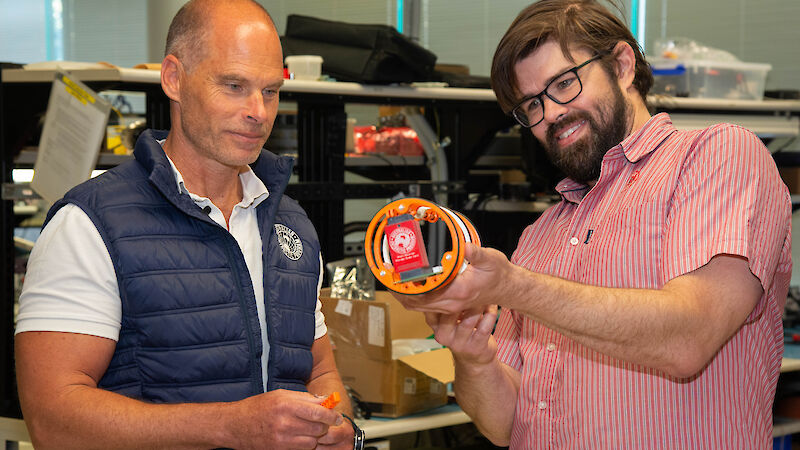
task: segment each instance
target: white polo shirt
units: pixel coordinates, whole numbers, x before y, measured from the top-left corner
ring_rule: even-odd
[[[59,210],[43,230],[30,255],[24,283],[19,302],[19,310],[15,333],[30,331],[55,331],[85,334],[118,340],[121,326],[122,308],[115,272],[108,250],[92,221],[80,207],[69,203]],[[221,211],[207,198],[191,193],[185,188],[182,176],[170,159],[179,192],[187,193],[200,208],[210,207],[209,217],[220,226],[227,229],[239,244],[252,280],[264,350],[262,357],[262,374],[266,390],[269,344],[267,340],[263,285],[262,241],[258,228],[256,206],[269,196],[267,188],[251,169],[239,175],[243,190],[243,199],[234,207],[227,225]],[[327,331],[319,300],[316,302],[315,339],[322,337]],[[318,295],[322,280],[322,260],[320,254],[320,278],[318,284]]]

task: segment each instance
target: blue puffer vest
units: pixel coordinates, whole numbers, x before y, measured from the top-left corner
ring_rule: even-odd
[[[122,304],[122,325],[116,350],[99,387],[155,403],[234,401],[263,392],[261,361],[262,343],[252,283],[240,247],[229,232],[212,221],[186,194],[179,193],[170,164],[157,140],[165,139],[167,132],[147,131],[138,139],[132,160],[72,189],[49,210],[48,221],[63,204],[74,203],[85,211],[94,223],[108,248],[116,273]],[[311,372],[315,322],[314,318],[319,270],[319,245],[314,227],[298,204],[283,195],[294,160],[264,151],[252,167],[269,191],[269,197],[256,207],[263,245],[264,285],[269,351],[267,389],[303,390]]]

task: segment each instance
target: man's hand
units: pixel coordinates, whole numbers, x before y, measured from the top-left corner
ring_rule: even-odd
[[[489,305],[481,309],[465,311],[457,315],[450,315],[435,313],[425,313],[426,321],[434,331],[437,342],[449,348],[458,362],[477,364],[487,364],[493,361],[497,352],[497,345],[491,334],[497,317],[497,305]]]
[[[486,305],[502,304],[502,300],[508,298],[504,290],[515,266],[511,264],[504,254],[497,250],[489,248],[482,248],[472,244],[466,244],[466,257],[469,263],[465,271],[461,273],[448,285],[429,293],[417,295],[409,295],[393,294],[407,309],[429,313],[437,313],[457,316],[463,311],[482,311]]]
[[[497,308],[494,304],[482,308],[468,310],[456,315],[425,313],[427,323],[433,328],[437,341],[449,348],[453,355],[455,366],[455,376],[454,389],[457,401],[462,408],[471,418],[481,432],[497,445],[508,446],[519,391],[520,373],[500,362],[497,356],[498,347],[492,333],[497,315]]]
[[[354,443],[354,430],[351,424],[346,420],[342,419],[342,423],[338,425],[329,427],[327,433],[318,439],[318,446],[315,448],[323,449],[352,450]]]
[[[352,448],[352,429],[339,413],[320,405],[320,398],[308,393],[283,390],[277,390],[244,399],[233,404],[238,408],[237,414],[232,416],[232,426],[239,431],[235,433],[241,440],[233,447],[238,448],[312,449],[320,444],[349,443]],[[346,435],[349,428],[349,441]],[[330,448],[346,448],[342,446]]]

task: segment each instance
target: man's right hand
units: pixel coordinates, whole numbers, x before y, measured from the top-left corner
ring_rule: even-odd
[[[235,434],[238,441],[235,448],[314,449],[318,444],[318,439],[328,432],[329,427],[340,425],[344,419],[337,411],[320,406],[320,398],[308,393],[285,390],[276,390],[244,399],[232,404],[237,409],[236,413],[229,416],[231,423],[231,430],[237,430]]]

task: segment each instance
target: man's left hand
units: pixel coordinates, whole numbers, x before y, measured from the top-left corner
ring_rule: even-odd
[[[482,248],[473,244],[467,244],[465,256],[469,263],[465,271],[461,273],[449,284],[429,293],[414,295],[393,294],[407,309],[429,313],[435,313],[458,316],[461,312],[470,310],[477,311],[483,310],[486,305],[502,305],[508,298],[503,291],[504,287],[508,285],[514,267],[503,253],[491,248]]]
[[[342,418],[340,426],[330,426],[327,433],[318,439],[318,449],[326,449],[349,450],[353,449],[354,441],[354,431],[350,422]]]

